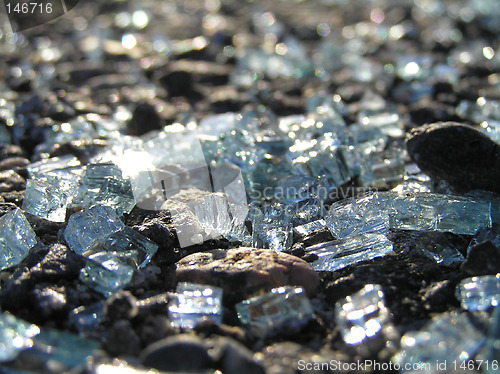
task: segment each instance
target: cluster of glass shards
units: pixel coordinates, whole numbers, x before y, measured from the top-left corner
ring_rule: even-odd
[[[309,300],[301,287],[286,286],[273,289],[268,293],[245,300],[235,306],[241,323],[250,327],[260,334],[266,334],[284,326],[291,328],[297,328],[312,318],[313,311]]]
[[[169,316],[172,326],[186,329],[193,328],[200,319],[205,318],[209,318],[218,323],[222,323],[222,296],[223,292],[221,288],[206,285],[202,285],[191,283],[178,283],[176,290],[176,294],[169,306]]]
[[[398,364],[401,368],[414,368],[419,366],[438,370],[435,364],[445,362],[456,362],[459,368],[461,363],[474,357],[484,343],[485,339],[485,335],[474,326],[466,314],[459,314],[451,312],[438,315],[425,325],[421,330],[408,332],[401,339],[399,352],[393,357],[393,361]]]
[[[81,273],[81,279],[95,290],[107,296],[120,289],[125,287],[131,280],[135,270],[145,266],[158,249],[158,245],[131,228],[124,225],[113,209],[104,205],[97,205],[71,215],[63,234],[64,238],[70,249],[78,254],[86,257],[87,262]]]

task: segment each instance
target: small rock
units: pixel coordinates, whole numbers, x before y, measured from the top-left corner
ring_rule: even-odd
[[[479,131],[470,126],[452,122],[439,122],[434,124],[420,127],[413,130],[407,140],[407,146],[409,154],[423,172],[435,179],[443,179],[460,192],[466,192],[477,188],[500,193],[500,146]]]
[[[67,247],[61,244],[52,244],[49,248],[47,253],[40,262],[33,267],[30,272],[33,279],[39,282],[44,282],[59,281],[63,279],[70,280],[78,279],[80,270],[84,265],[84,259],[68,249]]]
[[[137,299],[128,291],[121,290],[117,294],[113,295],[106,300],[103,310],[104,318],[109,321],[114,321],[124,319],[129,320],[135,317],[138,313]]]
[[[10,157],[0,161],[0,171],[11,170],[18,170],[24,168],[29,164],[29,160],[25,158],[21,157]]]
[[[495,246],[490,240],[485,242],[479,243],[471,247],[470,251],[462,265],[461,270],[466,273],[473,276],[495,274],[500,272],[500,249]]]
[[[141,361],[144,366],[153,368],[158,370],[169,371],[200,371],[215,367],[212,359],[209,355],[205,346],[202,340],[194,336],[182,335],[177,335],[162,340],[152,344],[144,349],[140,356]]]
[[[133,328],[129,320],[119,320],[112,325],[107,334],[104,348],[112,355],[137,355],[140,351],[140,340]]]
[[[161,119],[158,113],[155,108],[151,105],[147,103],[139,103],[133,111],[131,120],[128,124],[128,133],[131,135],[139,136],[151,131],[161,129]]]
[[[45,319],[59,319],[56,317],[63,317],[62,312],[68,312],[66,307],[67,303],[64,287],[46,287],[40,288],[36,287],[32,292],[32,300],[34,308],[38,314],[39,314]]]
[[[218,368],[224,373],[253,374],[265,374],[265,370],[264,367],[253,359],[253,353],[243,345],[229,338],[217,338],[214,349],[212,350],[214,358],[218,364]]]
[[[203,284],[208,284],[224,288],[224,297],[233,300],[241,300],[250,296],[254,293],[261,290],[268,291],[273,288],[288,285],[302,286],[309,295],[314,295],[319,285],[319,278],[315,271],[304,261],[294,256],[269,250],[249,248],[238,248],[225,251],[218,249],[190,255],[180,260],[177,264],[177,277],[179,281],[193,282]]]
[[[0,171],[0,193],[18,191],[24,191],[26,187],[26,182],[22,177],[12,170],[6,171]]]

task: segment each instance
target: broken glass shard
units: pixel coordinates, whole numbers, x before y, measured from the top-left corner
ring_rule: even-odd
[[[454,263],[461,262],[465,260],[464,256],[460,253],[453,243],[450,242],[442,232],[423,232],[418,235],[415,241],[415,250],[439,264],[449,266]]]
[[[362,125],[375,127],[379,128],[382,133],[388,136],[397,138],[405,135],[404,128],[401,117],[395,107],[388,106],[381,109],[375,110],[363,110],[358,113],[358,120]]]
[[[91,140],[97,137],[97,133],[92,124],[83,117],[80,116],[67,123],[53,125],[46,135],[45,143],[49,145],[68,143],[74,140]]]
[[[29,251],[37,242],[36,235],[26,218],[20,209],[16,208],[0,217],[0,271],[18,264],[28,255]]]
[[[497,143],[500,144],[500,121],[493,121],[491,120],[487,122],[485,121],[480,124],[480,130],[485,134],[491,139]]]
[[[406,333],[402,338],[400,343],[401,349],[391,360],[403,367],[412,367],[413,364],[428,364],[424,367],[431,367],[437,362],[457,362],[457,366],[474,357],[483,344],[485,338],[483,334],[475,328],[469,320],[467,314],[445,313],[435,317],[420,330]]]
[[[74,171],[76,175],[82,172],[81,165],[80,161],[76,157],[72,155],[67,155],[63,156],[45,159],[37,162],[32,163],[27,167],[30,177],[38,179],[43,178],[48,175],[59,175],[57,174]]]
[[[316,231],[327,228],[325,220],[321,219],[319,220],[318,220],[294,227],[294,231],[298,233],[299,235],[306,236],[311,234]]]
[[[219,115],[208,116],[201,120],[197,128],[198,133],[205,139],[209,139],[213,141],[217,141],[223,135],[230,132],[235,126],[237,120],[240,116],[236,113],[227,112],[229,113],[217,114]]]
[[[495,307],[490,320],[490,325],[488,331],[487,339],[484,346],[481,350],[476,360],[482,360],[489,363],[488,367],[483,368],[483,373],[488,374],[496,374],[498,371],[498,366],[492,364],[500,361],[500,307]]]
[[[86,365],[88,361],[99,347],[99,343],[92,340],[86,339],[70,333],[49,329],[43,329],[33,340],[33,346],[29,349],[22,351],[18,357],[21,366],[26,365],[32,368],[34,367],[39,368],[41,372],[47,373],[62,372],[79,372]]]
[[[132,279],[134,272],[134,267],[127,263],[127,259],[114,252],[99,252],[89,256],[86,262],[86,266],[81,271],[80,280],[91,288],[107,297],[122,289],[128,285]]]
[[[60,178],[47,176],[43,179],[28,179],[26,183],[26,189],[23,201],[22,208],[25,212],[41,217],[54,222],[64,222],[66,218],[66,211],[71,202],[74,195],[78,187],[76,183]]]
[[[461,303],[462,308],[469,311],[486,310],[493,306],[496,307],[500,304],[500,274],[492,275],[479,276],[465,279],[461,281],[456,290],[456,297]]]
[[[394,228],[400,228],[416,230],[434,230],[459,234],[472,235],[481,227],[491,227],[491,216],[490,212],[491,206],[489,202],[481,200],[476,200],[466,197],[451,196],[435,194],[420,193],[412,196],[403,197],[398,199],[391,213],[391,223]],[[414,212],[413,217],[407,213],[409,208]],[[401,220],[403,220],[403,226],[401,226]]]
[[[300,156],[294,159],[293,162],[294,166],[305,172],[303,173],[315,177],[324,177],[327,183],[330,188],[338,187],[349,181],[350,177],[349,171],[344,157],[340,147],[327,147],[326,149],[317,151],[308,152],[308,156]]]
[[[430,199],[436,206],[438,217],[437,229],[440,231],[446,231],[458,234],[473,235],[481,227],[491,227],[491,204],[487,201],[475,200],[464,197],[456,197],[452,196],[440,201],[432,199]]]
[[[375,233],[384,234],[388,232],[389,224],[389,216],[385,205],[382,205],[378,194],[373,194],[362,197],[346,199],[331,205],[328,214],[325,219],[329,229],[335,238],[341,239],[361,234],[370,233]]]
[[[382,332],[384,328],[391,324],[389,311],[385,305],[384,294],[380,285],[372,284],[367,284],[362,290],[336,303],[335,310],[335,321],[346,344],[355,345],[361,344],[367,340],[373,338]]]
[[[126,226],[118,231],[116,231],[111,233],[99,242],[97,249],[101,251],[104,250],[111,253],[117,253],[122,260],[126,260],[128,264],[132,265],[136,268],[144,268],[158,250],[158,245],[128,226]]]
[[[82,181],[82,185],[80,195],[75,199],[74,204],[79,204],[84,207],[88,207],[95,204],[98,204],[110,206],[118,212],[118,214],[129,213],[135,205],[135,201],[130,180],[122,176],[122,171],[114,164],[109,162],[107,163],[95,163],[87,165]]]
[[[212,193],[204,197],[204,202],[194,207],[195,214],[199,222],[203,227],[211,232],[211,236],[215,238],[220,235],[231,241],[243,241],[247,235],[244,223],[248,210],[247,206],[240,204],[230,204],[226,196],[220,193]]]
[[[78,254],[82,255],[91,250],[93,246],[102,241],[111,234],[124,228],[124,225],[116,214],[113,209],[107,206],[97,205],[83,211],[72,214],[69,219],[63,235],[66,242],[71,250]]]
[[[373,152],[363,158],[363,165],[362,165],[359,179],[362,184],[367,185],[383,187],[391,186],[403,179],[405,163],[402,150],[400,149],[390,149],[383,152],[377,153]]]
[[[348,113],[347,109],[344,103],[341,98],[339,94],[329,94],[323,91],[324,92],[319,92],[308,98],[306,106],[306,111],[311,114],[315,113],[320,116],[324,118],[328,118],[332,117],[335,118],[339,115],[347,115]]]
[[[15,317],[8,313],[4,312],[0,314],[0,362],[6,362],[15,359],[22,350],[32,347],[33,343],[33,338],[40,333],[40,329],[36,325],[30,324]]]
[[[285,286],[286,287],[274,288],[268,293],[245,300],[235,306],[239,318],[242,323],[249,326],[259,333],[265,334],[280,327],[285,326],[289,328],[299,327],[312,318],[313,311],[308,298],[301,287]]]
[[[68,317],[68,324],[73,327],[83,336],[89,336],[97,329],[101,322],[103,318],[103,314],[104,300],[90,305],[78,307],[71,311]]]
[[[263,211],[256,207],[252,208],[250,212],[252,223],[252,236],[253,246],[257,248],[262,248],[271,249],[279,252],[290,248],[292,243],[292,217],[286,205],[282,204],[268,204],[263,207]]]
[[[428,203],[415,195],[415,197],[409,196],[394,196],[392,211],[390,215],[390,226],[393,228],[403,230],[427,230],[431,231],[437,229],[438,215],[434,205],[430,202]]]
[[[429,56],[403,56],[398,58],[396,66],[396,74],[402,79],[406,81],[419,80],[425,80],[430,74],[430,70],[433,64],[433,59]]]
[[[222,321],[222,296],[223,292],[221,288],[205,285],[190,283],[178,283],[176,290],[176,296],[169,306],[169,316],[172,326],[185,329],[192,328],[196,325],[197,321],[204,317],[207,317],[220,324]]]
[[[317,255],[319,258],[310,265],[317,271],[335,271],[360,262],[370,260],[379,257],[394,253],[392,244],[385,235],[370,233],[368,234],[362,234],[339,240],[323,243],[306,248],[307,252]]]

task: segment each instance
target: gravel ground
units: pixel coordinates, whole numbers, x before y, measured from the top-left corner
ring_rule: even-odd
[[[304,114],[308,95],[323,90],[340,95],[349,109],[345,117],[348,126],[356,121],[357,108],[365,91],[372,90],[396,106],[401,113],[407,138],[406,163],[416,162],[430,178],[435,188],[459,194],[478,189],[500,193],[500,146],[478,131],[479,123],[458,114],[457,108],[462,100],[499,99],[498,82],[500,63],[486,57],[488,48],[498,52],[498,25],[459,11],[466,1],[446,1],[448,13],[438,7],[441,1],[261,1],[233,2],[222,0],[100,2],[82,0],[74,10],[57,20],[16,35],[0,33],[0,125],[10,133],[12,142],[0,145],[0,215],[22,205],[27,175],[26,165],[43,157],[72,154],[84,163],[107,144],[106,136],[43,147],[39,146],[50,127],[90,113],[124,119],[127,135],[142,135],[170,124],[187,112],[198,120],[214,114],[239,111],[262,104],[279,116]],[[370,284],[381,284],[398,335],[421,327],[437,314],[461,309],[455,294],[455,286],[467,276],[498,273],[500,267],[490,258],[499,258],[498,248],[488,248],[468,257],[465,265],[442,266],[416,252],[414,233],[394,230],[389,235],[395,254],[351,266],[335,272],[314,272],[307,263],[313,260],[302,247],[331,240],[330,232],[318,231],[307,237],[295,236],[293,248],[287,253],[241,249],[223,238],[181,249],[169,214],[135,208],[123,221],[159,245],[159,249],[149,265],[136,274],[130,286],[105,300],[103,324],[90,335],[102,343],[99,361],[109,362],[116,356],[134,365],[168,371],[243,373],[295,373],[330,372],[302,368],[299,363],[342,362],[356,363],[367,359],[387,364],[398,347],[375,342],[363,351],[345,344],[334,319],[334,303]],[[0,272],[0,308],[41,327],[75,331],[68,321],[70,310],[99,301],[103,298],[82,286],[78,279],[84,260],[67,248],[59,233],[66,223],[56,223],[26,214],[40,241],[21,264]],[[356,79],[350,66],[314,71],[301,77],[260,73],[249,86],[235,85],[236,62],[241,51],[252,46],[279,44],[283,37],[266,36],[251,20],[256,11],[271,12],[283,27],[283,35],[292,35],[304,45],[308,57],[317,58],[320,43],[342,37],[352,38],[351,49],[361,48],[373,77]],[[239,324],[234,304],[260,291],[286,284],[304,286],[314,308],[314,318],[302,329],[282,328],[263,338]],[[224,317],[221,325],[205,320],[192,331],[179,331],[170,326],[166,310],[167,292],[174,291],[178,281],[194,280],[224,288]],[[481,42],[483,55],[472,53],[456,65],[457,82],[436,74],[424,81],[433,92],[421,95],[394,71],[398,58],[417,54],[429,56],[433,62],[453,64],[460,49]],[[126,25],[126,13],[146,8],[151,22],[145,27]],[[471,236],[446,233],[446,237],[466,257]],[[353,195],[360,181],[352,180],[335,191]],[[13,116],[2,110],[2,100],[16,105]],[[335,370],[331,372],[379,372],[375,367],[352,370]],[[129,34],[134,38],[130,45],[121,36]],[[199,198],[194,190],[188,200]],[[337,65],[334,57],[327,64]]]

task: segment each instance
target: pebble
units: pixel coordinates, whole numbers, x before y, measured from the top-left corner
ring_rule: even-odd
[[[178,281],[192,282],[222,287],[224,291],[224,298],[235,300],[241,300],[250,296],[257,291],[268,291],[273,288],[288,285],[302,286],[310,297],[315,294],[320,283],[318,275],[306,262],[292,255],[262,249],[248,248],[242,248],[223,250],[218,249],[205,252],[195,253],[184,258],[177,262],[177,277]]]
[[[429,125],[422,126],[413,130],[407,139],[407,148],[410,155],[422,171],[434,179],[446,181],[459,192],[465,192],[476,189],[480,189],[500,193],[500,146],[479,131],[470,126],[454,122],[440,122]]]
[[[201,371],[214,367],[214,362],[207,352],[207,348],[202,340],[196,336],[186,335],[178,335],[169,337],[154,343],[144,349],[140,356],[140,360],[145,367],[150,367],[158,370],[169,371]]]
[[[461,270],[466,273],[474,276],[495,274],[500,272],[500,249],[495,246],[491,241],[487,241],[485,242],[479,243],[471,247],[466,259],[461,266]]]

